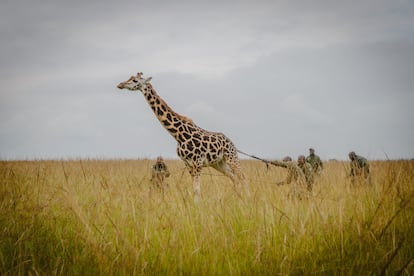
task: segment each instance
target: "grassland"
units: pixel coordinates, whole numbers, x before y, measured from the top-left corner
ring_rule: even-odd
[[[261,162],[243,161],[242,166],[250,183],[251,197],[241,196],[230,180],[211,169],[205,169],[202,178],[202,197],[198,205],[193,202],[191,178],[180,161],[166,160],[172,174],[168,180],[169,188],[164,191],[151,189],[149,180],[151,160],[74,160],[70,161],[36,161],[0,162],[0,271],[2,275],[54,274],[73,275],[131,275],[135,274],[198,275],[414,275],[414,161],[384,161],[372,162],[372,185],[351,186],[346,177],[347,162],[327,162],[322,176],[317,179],[312,197],[305,200],[292,200],[287,197],[289,186],[275,186],[276,182],[284,179],[286,172],[283,168],[267,167]]]

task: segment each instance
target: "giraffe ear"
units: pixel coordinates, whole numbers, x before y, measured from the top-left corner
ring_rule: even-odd
[[[145,83],[149,83],[151,81],[152,77],[148,77],[145,81]]]

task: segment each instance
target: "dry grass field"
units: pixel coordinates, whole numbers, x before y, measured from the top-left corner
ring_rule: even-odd
[[[172,175],[168,180],[169,188],[163,191],[151,188],[149,180],[152,160],[73,160],[69,161],[38,161],[0,162],[0,274],[5,275],[142,275],[315,275],[414,275],[414,161],[371,161],[372,186],[361,185],[351,186],[347,177],[348,162],[326,162],[324,174],[316,179],[312,197],[298,201],[287,197],[289,186],[276,186],[276,182],[285,179],[286,170],[255,161],[241,161],[250,185],[251,196],[246,196],[225,177],[212,169],[205,169],[202,178],[201,200],[197,205],[193,201],[191,178],[179,160],[166,160]]]

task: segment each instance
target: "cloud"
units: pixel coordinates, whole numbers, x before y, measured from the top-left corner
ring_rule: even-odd
[[[187,109],[188,114],[189,113],[196,114],[203,114],[204,116],[213,114],[215,111],[214,107],[212,107],[209,103],[203,102],[195,102],[195,103],[190,105]]]
[[[0,157],[51,156],[138,156],[175,155],[175,142],[159,124],[141,95],[119,91],[115,85],[139,71],[154,77],[152,83],[161,96],[179,113],[190,117],[203,128],[224,132],[244,148],[257,154],[282,153],[301,153],[311,145],[319,148],[321,156],[339,155],[353,147],[371,152],[371,157],[385,150],[393,157],[413,157],[414,135],[411,119],[414,115],[412,107],[414,43],[413,39],[414,5],[412,1],[315,1],[256,1],[203,1],[166,2],[162,1],[124,1],[120,3],[103,0],[99,3],[77,1],[65,2],[47,1],[39,4],[18,0],[4,2],[0,11],[0,34],[3,38],[0,48]],[[356,142],[355,133],[361,134]]]
[[[328,126],[332,121],[331,119],[320,111],[313,107],[308,103],[306,101],[303,96],[297,95],[290,95],[282,100],[281,107],[282,111],[286,112],[289,116],[298,117],[305,123],[320,124]]]

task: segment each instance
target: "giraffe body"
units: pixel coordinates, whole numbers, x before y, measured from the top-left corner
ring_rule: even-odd
[[[138,73],[137,76],[132,76],[127,81],[119,83],[118,88],[134,91],[141,91],[159,121],[164,127],[174,138],[177,142],[177,155],[183,160],[193,179],[193,184],[195,200],[197,201],[200,195],[200,177],[202,168],[210,166],[230,177],[234,184],[241,183],[247,188],[247,184],[244,176],[241,170],[236,148],[231,140],[222,133],[218,132],[211,132],[197,126],[192,120],[173,111],[163,99],[159,96],[150,83],[151,78],[146,79],[142,78],[142,73]]]

